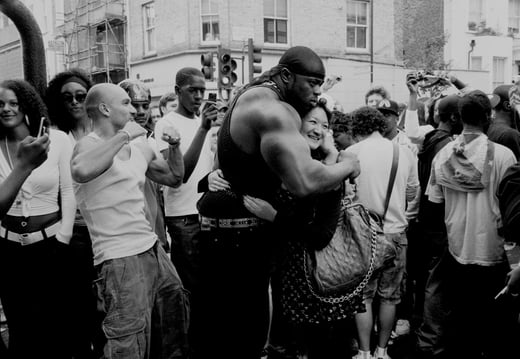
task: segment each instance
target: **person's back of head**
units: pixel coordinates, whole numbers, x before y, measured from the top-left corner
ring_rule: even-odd
[[[114,107],[127,100],[130,106],[130,100],[127,92],[117,85],[109,83],[95,84],[88,92],[85,102],[86,110],[90,118],[95,122],[105,118],[111,117],[111,111]]]
[[[375,132],[379,132],[382,136],[385,132],[387,127],[387,123],[385,118],[383,114],[378,110],[372,107],[364,106],[352,112],[352,130],[353,134],[356,138],[360,137],[362,138],[370,135]]]
[[[459,102],[458,106],[462,124],[481,128],[486,131],[491,117],[491,103],[487,95],[483,92],[479,90],[474,90],[462,97]]]
[[[509,102],[509,91],[513,85],[509,84],[505,85],[500,85],[495,88],[492,95],[496,96],[495,104],[492,97],[490,99],[492,106],[496,112],[512,112],[511,106]]]

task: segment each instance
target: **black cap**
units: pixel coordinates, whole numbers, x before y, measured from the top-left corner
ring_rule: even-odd
[[[395,116],[399,116],[399,106],[397,102],[391,100],[385,99],[381,101],[380,101],[377,107],[377,108],[381,113],[385,114],[389,113],[395,115]]]
[[[498,86],[494,89],[492,94],[488,95],[488,97],[490,100],[492,108],[494,108],[500,104],[501,106],[505,101],[509,102],[509,91],[513,85],[511,84],[507,84],[509,85],[500,85]]]
[[[453,94],[442,98],[441,97],[438,107],[439,116],[448,115],[450,115],[454,113],[458,113],[459,109],[459,103],[461,98],[459,95]]]

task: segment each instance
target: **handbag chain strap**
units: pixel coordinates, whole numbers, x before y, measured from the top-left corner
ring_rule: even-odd
[[[377,243],[377,233],[374,227],[373,220],[367,212],[366,208],[362,207],[365,214],[369,220],[370,224],[371,232],[371,255],[370,259],[369,268],[366,274],[363,279],[358,285],[351,293],[340,296],[323,296],[319,294],[315,291],[311,282],[310,275],[307,269],[307,251],[304,251],[303,255],[304,257],[304,269],[306,282],[309,289],[312,295],[318,299],[323,302],[334,304],[346,302],[350,301],[356,296],[360,294],[364,289],[372,276],[374,269],[376,255]]]

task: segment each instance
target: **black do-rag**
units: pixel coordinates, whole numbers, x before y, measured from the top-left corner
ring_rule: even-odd
[[[287,50],[280,59],[278,65],[288,68],[292,72],[299,75],[314,77],[321,79],[325,79],[325,69],[321,58],[310,48],[303,46],[296,46]]]

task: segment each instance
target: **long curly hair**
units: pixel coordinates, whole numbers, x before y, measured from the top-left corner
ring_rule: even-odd
[[[47,109],[44,102],[34,87],[24,80],[18,79],[9,79],[11,80],[6,80],[0,83],[0,88],[8,89],[14,92],[18,101],[19,109],[27,118],[30,135],[36,137],[38,133],[40,122],[42,117],[48,118]],[[0,123],[0,137],[5,137],[6,131],[4,127]]]
[[[88,75],[83,69],[75,68],[57,74],[49,83],[46,93],[45,99],[49,112],[51,122],[64,132],[69,133],[75,126],[75,121],[67,110],[61,96],[61,89],[67,80],[72,77],[76,77],[84,81],[87,86],[86,90],[88,91],[93,85],[93,84]]]

